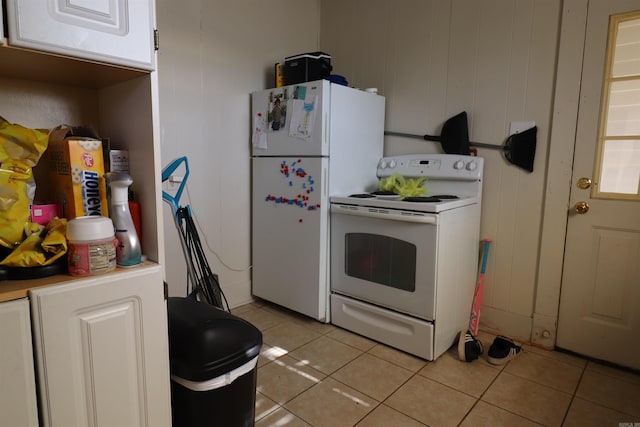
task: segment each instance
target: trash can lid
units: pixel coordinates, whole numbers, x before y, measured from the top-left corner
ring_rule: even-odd
[[[204,381],[226,373],[241,366],[259,354],[262,344],[262,334],[254,325],[238,317],[211,305],[189,298],[170,297],[168,301],[168,318],[171,373],[186,380],[197,381]]]

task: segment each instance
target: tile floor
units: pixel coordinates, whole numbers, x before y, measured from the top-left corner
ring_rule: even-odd
[[[458,360],[455,346],[433,362],[428,362],[331,325],[323,324],[268,303],[254,302],[231,311],[249,321],[262,331],[264,343],[258,364],[256,411],[256,427],[274,426],[283,427],[314,426],[346,427],[445,426],[523,426],[640,427],[640,375],[602,365],[560,352],[551,352],[527,346],[522,354],[503,366],[493,366],[486,361],[486,354],[474,362],[465,363]],[[483,341],[486,353],[494,337],[481,332],[478,337]]]

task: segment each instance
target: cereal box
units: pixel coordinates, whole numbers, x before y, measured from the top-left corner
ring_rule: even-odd
[[[64,217],[71,219],[81,216],[108,216],[108,211],[103,153],[101,140],[89,137],[68,135],[66,129],[58,129],[51,132],[46,156],[51,186],[54,192],[53,197],[62,207]]]

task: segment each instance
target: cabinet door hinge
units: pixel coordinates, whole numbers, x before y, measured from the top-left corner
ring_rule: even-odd
[[[159,33],[158,29],[154,29],[154,50],[157,51],[159,50]]]

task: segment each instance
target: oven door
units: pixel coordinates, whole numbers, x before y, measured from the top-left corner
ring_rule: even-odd
[[[406,212],[349,205],[331,204],[331,291],[427,320],[433,321],[435,316],[435,287],[438,229],[438,214]]]

